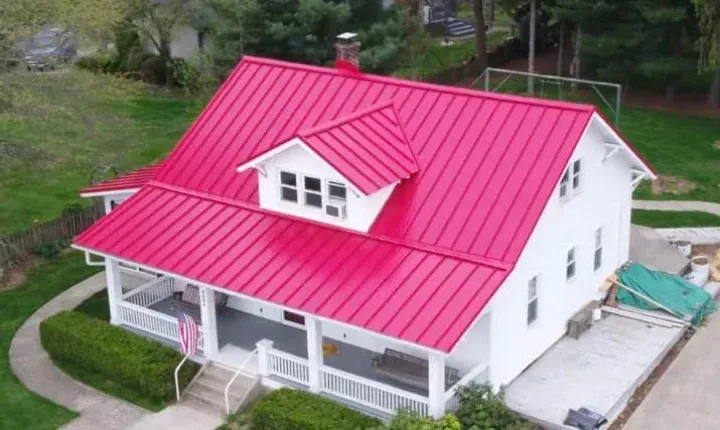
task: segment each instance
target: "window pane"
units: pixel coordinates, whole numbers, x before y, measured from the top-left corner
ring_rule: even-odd
[[[601,246],[602,230],[602,228],[598,228],[596,231],[595,236],[595,246],[596,248]]]
[[[560,197],[563,198],[567,196],[567,185],[565,184],[561,184],[560,189]]]
[[[580,177],[578,176],[574,176],[573,179],[572,184],[573,182],[573,189],[575,189],[579,188],[580,182]]]
[[[291,186],[295,187],[297,186],[296,175],[292,173],[286,172],[281,172],[281,182],[282,184]]]
[[[346,200],[346,189],[344,185],[331,182],[329,184],[329,193],[330,197],[341,200]]]
[[[575,274],[575,263],[573,262],[569,264],[568,265],[566,271],[566,279],[569,280],[573,278]]]
[[[527,321],[528,325],[534,322],[537,318],[537,307],[538,301],[536,300],[538,299],[534,300],[528,304],[528,310]]]
[[[322,199],[321,195],[309,192],[305,192],[305,204],[309,206],[317,207],[318,208],[322,208]]]
[[[568,252],[567,259],[568,263],[573,262],[575,258],[575,248],[571,248]]]
[[[570,169],[568,167],[564,173],[561,180],[561,184],[563,183],[567,183],[569,180],[569,173]]]
[[[594,270],[598,270],[601,267],[602,263],[602,248],[599,248],[595,250],[594,259]]]
[[[304,179],[304,185],[306,190],[308,190],[320,192],[321,190],[321,183],[320,179],[306,176]]]
[[[282,188],[281,186],[281,196],[282,200],[297,202],[298,200],[298,196],[297,191],[296,189],[283,186]]]
[[[574,174],[579,174],[581,170],[581,160],[576,160],[573,164]]]
[[[529,281],[528,290],[528,300],[532,300],[537,294],[537,278],[533,278]]]

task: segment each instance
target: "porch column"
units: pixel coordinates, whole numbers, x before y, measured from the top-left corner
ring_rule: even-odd
[[[218,352],[218,339],[216,313],[215,300],[215,295],[214,290],[206,287],[199,287],[201,311],[202,332],[203,340],[203,348],[204,356],[208,358],[213,358]]]
[[[428,359],[428,380],[429,384],[428,391],[428,412],[433,418],[438,419],[444,415],[445,411],[445,357],[441,354],[430,352]]]
[[[307,338],[308,358],[309,384],[309,388],[311,392],[318,393],[321,391],[321,368],[323,364],[322,326],[320,321],[312,317],[307,317],[305,322]]]
[[[270,367],[268,359],[268,351],[273,348],[273,341],[268,339],[264,339],[256,343],[258,354],[258,372],[260,376],[266,377],[270,375]]]
[[[106,257],[105,262],[109,309],[110,313],[110,323],[114,325],[120,325],[122,322],[119,305],[122,300],[122,296],[123,294],[120,267],[117,260]]]

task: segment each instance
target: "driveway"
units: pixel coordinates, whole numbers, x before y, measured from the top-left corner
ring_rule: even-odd
[[[700,328],[650,392],[626,424],[623,430],[664,430],[705,429],[720,428],[720,409],[718,405],[720,398],[720,315],[711,317],[708,325]]]

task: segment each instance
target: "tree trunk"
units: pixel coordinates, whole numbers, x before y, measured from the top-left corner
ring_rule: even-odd
[[[161,59],[165,65],[165,80],[164,84],[168,87],[172,86],[174,80],[172,62],[172,58],[170,42],[167,38],[161,38],[160,42],[160,46],[159,55]]]
[[[709,94],[708,101],[709,106],[716,108],[720,107],[720,66],[719,64],[715,71]]]
[[[478,72],[482,73],[487,69],[487,49],[485,27],[484,10],[484,0],[472,0],[476,31],[475,35],[476,55],[475,66]]]
[[[488,28],[493,28],[495,17],[495,0],[487,0],[488,10],[487,8],[488,14]]]
[[[578,25],[576,32],[574,46],[573,58],[572,62],[570,66],[570,75],[574,78],[579,79],[580,75],[580,66],[581,40],[582,30]],[[576,91],[577,87],[577,83],[573,82],[571,86],[572,91]]]
[[[537,18],[536,0],[530,0],[531,2],[530,16],[529,33],[529,43],[528,66],[528,73],[534,73],[536,37],[536,16]],[[534,84],[535,78],[532,76],[528,76],[527,91],[530,95],[534,93]]]
[[[558,48],[557,71],[556,75],[562,76],[563,65],[564,43],[564,31],[565,27],[564,22],[560,22],[560,26],[559,41]]]

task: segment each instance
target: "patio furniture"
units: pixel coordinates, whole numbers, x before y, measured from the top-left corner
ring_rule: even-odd
[[[173,295],[173,298],[185,304],[200,307],[200,295],[198,286],[190,284],[188,284],[183,292],[179,292]],[[219,292],[215,292],[215,302],[216,312],[220,312],[227,304],[228,296]]]
[[[389,379],[411,386],[421,389],[427,389],[428,385],[428,360],[400,352],[392,349],[386,348],[382,354],[377,354],[373,357],[372,364],[377,373]],[[445,366],[445,380],[446,386],[451,386],[459,380],[458,370],[454,368]]]

